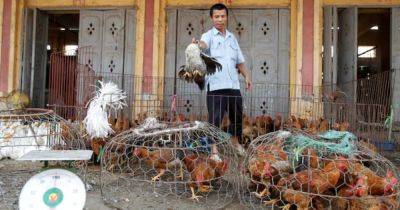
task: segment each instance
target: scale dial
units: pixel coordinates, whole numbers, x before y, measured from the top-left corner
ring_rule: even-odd
[[[86,198],[86,192],[84,184],[78,176],[69,171],[61,169],[50,169],[35,175],[24,185],[19,198],[19,210],[31,210],[36,209],[47,210],[60,210],[83,209]]]

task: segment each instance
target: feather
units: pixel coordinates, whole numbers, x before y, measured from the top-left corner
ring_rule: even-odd
[[[106,138],[110,134],[114,133],[112,128],[108,121],[108,111],[112,110],[116,111],[121,109],[126,105],[125,98],[126,100],[126,95],[123,91],[119,89],[117,85],[111,82],[105,83],[99,81],[101,87],[95,92],[95,96],[89,103],[89,107],[84,121],[86,128],[88,134],[93,138]]]
[[[214,74],[217,71],[215,70],[220,70],[222,69],[222,65],[214,58],[207,55],[203,53],[200,53],[201,57],[204,61],[207,68],[207,71],[206,71],[208,75]]]
[[[193,43],[188,45],[185,51],[185,60],[186,58],[185,64],[179,68],[178,77],[188,82],[194,82],[198,85],[200,90],[204,90],[205,84],[205,76],[214,74],[217,70],[220,71],[222,70],[222,65],[214,58],[202,53],[198,45]]]

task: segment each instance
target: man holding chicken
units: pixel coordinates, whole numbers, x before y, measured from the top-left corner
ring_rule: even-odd
[[[199,43],[199,47],[212,57],[216,58],[222,66],[222,70],[206,77],[207,100],[208,118],[209,122],[215,126],[220,127],[221,122],[225,115],[228,114],[230,123],[228,131],[232,136],[232,142],[239,152],[243,154],[244,150],[240,143],[242,143],[242,114],[243,110],[239,79],[239,74],[243,74],[246,85],[246,90],[251,90],[252,84],[250,76],[244,63],[245,61],[237,40],[231,32],[227,30],[228,8],[223,4],[215,4],[210,9],[210,17],[213,24],[213,28],[203,34],[200,41],[193,39],[192,43]],[[219,159],[216,148],[213,147],[213,157]]]

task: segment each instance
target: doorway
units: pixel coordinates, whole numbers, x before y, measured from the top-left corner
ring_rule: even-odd
[[[378,104],[388,106],[391,102],[391,79],[392,75],[390,69],[392,68],[391,51],[391,42],[393,42],[390,32],[394,29],[391,14],[393,9],[387,8],[359,8],[355,7],[343,8],[337,8],[334,6],[328,6],[324,8],[324,49],[332,49],[330,50],[324,50],[323,63],[323,79],[324,85],[331,84],[344,93],[345,102],[352,102],[372,104]]]

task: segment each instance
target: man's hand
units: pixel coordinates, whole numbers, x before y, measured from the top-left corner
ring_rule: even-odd
[[[246,76],[245,80],[246,86],[246,90],[251,91],[252,89],[252,82],[250,78],[249,80]]]
[[[247,69],[244,64],[245,63],[239,63],[241,64],[237,64],[236,67],[237,68],[239,73],[243,75],[245,80],[246,86],[246,90],[251,91],[252,89],[252,83],[250,74],[249,74]]]
[[[206,43],[204,41],[198,40],[197,40],[193,37],[192,39],[192,43],[197,44],[198,44],[201,49],[206,49],[207,47]]]

